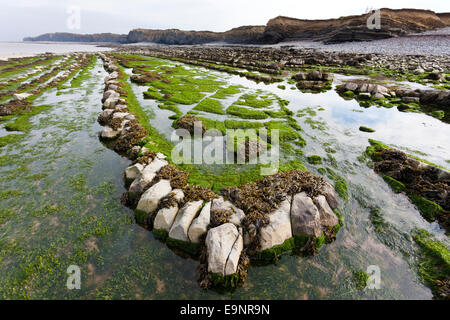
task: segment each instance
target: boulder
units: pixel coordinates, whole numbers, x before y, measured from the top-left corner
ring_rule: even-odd
[[[143,194],[137,205],[137,210],[142,211],[146,213],[151,213],[156,210],[161,199],[168,195],[172,189],[169,180],[162,179],[147,190]]]
[[[218,274],[225,275],[225,269],[227,262],[227,260],[236,241],[240,235],[236,226],[230,223],[226,223],[214,228],[213,228],[208,231],[205,243],[206,243],[207,250],[208,270],[209,272]]]
[[[150,164],[145,167],[143,171],[143,175],[149,174],[147,175],[158,173],[162,168],[168,164],[168,162],[167,161],[156,158],[150,163]]]
[[[175,128],[176,129],[184,129],[189,131],[191,135],[194,135],[196,126],[197,124],[198,128],[196,130],[202,135],[206,132],[206,128],[200,119],[194,116],[190,115],[185,115],[176,121]]]
[[[113,72],[107,76],[106,76],[104,80],[105,84],[108,84],[108,81],[112,80],[116,80],[117,79],[119,75],[117,71],[115,71]]]
[[[97,119],[99,123],[103,125],[107,123],[109,118],[114,111],[111,109],[107,109],[103,111],[102,112]]]
[[[114,109],[117,104],[118,104],[120,95],[117,93],[113,94],[112,94],[104,101],[103,105],[103,109]]]
[[[292,229],[291,225],[290,214],[291,204],[289,200],[284,200],[280,205],[278,209],[269,215],[270,220],[269,224],[261,228],[260,233],[260,244],[261,246],[260,251],[264,250],[269,249],[277,245],[283,244],[285,240],[292,238]]]
[[[194,219],[188,231],[188,236],[191,242],[195,243],[199,243],[202,236],[207,233],[207,228],[210,223],[210,218],[211,202],[207,202],[203,207],[200,213],[197,218]]]
[[[158,159],[165,160],[167,158],[164,154],[160,153],[157,153],[156,156]]]
[[[120,96],[116,91],[112,90],[108,90],[104,92],[102,101],[104,102],[106,100],[111,96],[114,95]]]
[[[234,243],[232,247],[226,263],[224,276],[230,275],[236,273],[239,264],[239,260],[241,253],[243,249],[243,245],[242,228],[239,228],[238,233],[238,237]]]
[[[317,81],[321,81],[322,79],[322,73],[320,71],[316,70],[312,70],[308,72],[307,77],[308,80]]]
[[[177,215],[169,233],[169,237],[175,239],[188,242],[189,241],[188,234],[188,230],[193,220],[201,208],[204,201],[200,200],[199,201],[189,202],[184,205],[181,209]]]
[[[364,83],[360,84],[359,83],[357,90],[360,93],[367,93],[368,91],[368,84]]]
[[[129,115],[130,115],[129,113],[121,112],[115,112],[113,115],[113,119],[124,119]],[[108,108],[107,110],[109,110]]]
[[[110,127],[108,126],[104,126],[100,134],[100,137],[104,139],[112,139],[116,138],[120,135],[120,131],[122,130],[114,130]]]
[[[154,229],[159,230],[164,230],[168,232],[169,232],[172,226],[178,211],[178,205],[177,205],[166,208],[163,208],[159,210],[154,220],[154,224],[153,225]]]
[[[144,167],[142,164],[138,163],[135,164],[125,169],[125,178],[128,180],[134,180],[141,174]]]
[[[311,198],[307,196],[305,192],[294,195],[291,207],[291,218],[292,232],[294,236],[311,236],[318,237],[322,234],[322,230],[320,218],[320,214],[317,208],[314,204]]]
[[[300,72],[296,74],[292,77],[294,80],[301,81],[306,80],[307,76],[306,72]]]
[[[373,95],[374,94],[388,95],[388,88],[387,88],[384,86],[375,84],[371,89],[370,91]]]
[[[230,210],[232,211],[232,215],[230,217],[228,221],[229,222],[237,226],[240,226],[242,220],[245,216],[244,212],[240,209],[233,205],[230,201],[226,200],[225,201],[223,197],[219,197],[212,200],[211,210]]]
[[[144,173],[144,169],[141,175],[132,182],[129,188],[128,194],[130,199],[137,199],[144,191],[147,186],[151,184],[156,175],[156,173],[152,173],[150,172]]]
[[[114,112],[126,112],[128,109],[126,105],[121,104],[117,104],[114,109]]]
[[[181,202],[184,198],[184,192],[180,189],[174,189],[172,192],[174,198],[177,202]]]
[[[336,209],[337,208],[339,203],[338,201],[338,197],[332,185],[327,182],[326,182],[323,188],[322,187],[322,192],[326,199],[328,203],[332,210]]]
[[[344,87],[344,91],[354,91],[358,88],[358,84],[350,82],[346,82],[348,83],[345,83]]]
[[[314,198],[317,207],[319,211],[320,219],[322,226],[329,227],[333,227],[339,224],[339,221],[336,215],[332,210],[328,204],[327,200],[326,199],[323,195],[320,195]]]

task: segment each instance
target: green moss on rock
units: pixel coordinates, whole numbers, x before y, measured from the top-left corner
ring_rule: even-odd
[[[354,284],[358,290],[364,290],[365,286],[366,287],[369,276],[367,273],[362,270],[352,271],[352,280]]]
[[[360,131],[365,132],[372,133],[376,131],[376,130],[373,129],[365,126],[360,126],[359,129]]]
[[[316,165],[321,164],[322,164],[322,158],[320,156],[316,155],[310,155],[312,156],[308,156],[307,159],[308,163]]]
[[[401,182],[391,177],[384,174],[382,174],[382,178],[384,179],[386,183],[388,183],[394,192],[399,193],[406,190],[406,186]]]
[[[226,112],[229,114],[236,116],[243,119],[266,119],[270,116],[263,111],[257,110],[252,110],[244,107],[240,107],[235,105],[231,105],[231,106],[227,108]]]
[[[427,199],[419,195],[409,193],[408,196],[411,200],[418,208],[423,217],[429,221],[434,221],[438,215],[443,211],[442,207],[434,202]]]
[[[413,232],[413,238],[418,245],[421,251],[418,266],[418,272],[421,279],[425,284],[431,288],[435,298],[440,299],[448,299],[448,291],[446,291],[445,286],[449,284],[450,280],[450,251],[447,245],[444,243],[435,239],[430,233],[422,229],[415,229]]]

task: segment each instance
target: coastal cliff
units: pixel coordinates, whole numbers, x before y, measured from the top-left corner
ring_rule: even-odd
[[[192,45],[216,42],[222,42],[238,44],[272,44],[300,40],[307,40],[322,41],[326,43],[338,43],[352,41],[367,41],[395,37],[432,30],[440,29],[450,25],[450,13],[436,13],[430,10],[412,9],[400,9],[396,10],[384,8],[380,10],[380,28],[368,29],[367,20],[373,13],[342,17],[336,19],[310,20],[299,19],[280,16],[270,20],[266,26],[244,26],[232,29],[225,32],[199,31],[188,31],[176,29],[159,30],[155,29],[133,29],[126,35],[112,34],[108,33],[87,35],[66,33],[52,33],[34,37],[25,38],[24,41],[51,41],[74,42],[97,42],[130,43],[149,42],[172,45]]]
[[[63,33],[58,33],[48,33],[44,34],[34,37],[27,37],[22,40],[25,41],[43,41],[66,42],[100,42],[123,43],[127,43],[127,35],[123,34],[102,33],[98,34],[85,34]]]

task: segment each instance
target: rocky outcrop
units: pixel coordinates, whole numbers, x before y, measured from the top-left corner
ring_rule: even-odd
[[[381,175],[396,193],[405,192],[410,199],[417,207],[422,216],[429,221],[437,221],[446,231],[450,230],[450,172],[433,165],[427,164],[411,157],[399,150],[389,148],[377,141],[373,140],[369,140],[371,146],[366,149],[366,154],[371,157],[374,163],[374,170]]]
[[[249,256],[257,259],[269,253],[270,259],[275,259],[284,252],[293,249],[294,237],[301,236],[302,241],[306,239],[308,244],[331,240],[337,232],[335,228],[341,222],[333,211],[339,202],[332,187],[325,180],[310,173],[298,170],[278,173],[239,187],[223,189],[221,197],[205,187],[189,185],[187,181],[188,174],[170,165],[164,154],[150,151],[144,144],[150,147],[152,138],[147,136],[144,140],[137,140],[127,145],[122,151],[134,162],[124,170],[124,176],[128,190],[122,197],[122,202],[135,210],[136,221],[154,232],[155,236],[165,239],[170,247],[174,246],[194,256],[200,256],[201,263],[199,276],[201,285],[207,287],[220,278],[223,285],[242,283],[245,279],[250,262]],[[129,113],[121,94],[119,78],[123,76],[115,65],[114,61],[103,54],[100,54],[109,73],[105,80],[105,92],[103,98],[103,111],[97,120],[104,126],[102,133],[112,131],[119,136],[112,143],[117,143],[124,135],[127,128],[135,128],[139,126],[133,115]],[[309,232],[299,221],[307,221],[306,214],[315,209],[317,224],[313,232]],[[193,117],[181,122],[180,128],[192,129],[195,118]],[[112,105],[105,104],[113,98],[118,100]],[[305,202],[310,208],[305,209]],[[299,198],[305,200],[301,204]],[[324,79],[322,73],[319,79]]]
[[[326,90],[331,88],[331,83],[333,78],[331,74],[329,73],[322,72],[318,70],[312,70],[308,72],[300,72],[295,75],[291,78],[297,81],[297,86],[300,90],[304,91],[305,90],[309,90],[314,92],[318,92]]]
[[[319,40],[329,43],[336,43],[350,41],[363,41],[381,39],[405,35],[410,33],[414,33],[442,28],[447,26],[446,22],[443,22],[438,15],[432,11],[427,10],[405,9],[395,10],[384,8],[380,10],[381,16],[381,28],[370,30],[367,26],[367,21],[371,13],[354,16],[347,16],[336,19],[318,20],[306,20],[284,17],[280,16],[270,20],[267,24],[262,38],[262,42],[267,43],[277,43],[283,41],[306,40]]]
[[[405,103],[419,103],[425,105],[437,106],[443,110],[449,110],[450,106],[450,90],[428,89],[403,89],[387,87],[379,84],[366,82],[351,82],[351,81],[337,87],[337,91],[348,96],[349,92],[353,93],[357,98],[364,100],[374,98],[400,98],[401,101]]]
[[[177,129],[184,129],[188,131],[192,135],[196,134],[201,135],[205,134],[206,128],[200,119],[194,116],[190,115],[187,114],[177,120],[174,124],[174,128]]]

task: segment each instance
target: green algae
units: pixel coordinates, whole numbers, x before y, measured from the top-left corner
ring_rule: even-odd
[[[207,98],[205,98],[192,109],[194,110],[201,111],[210,113],[219,114],[225,114],[225,112],[222,105],[218,100]]]
[[[376,130],[373,129],[365,126],[360,126],[359,129],[361,131],[371,133],[375,132]]]
[[[414,229],[412,234],[414,240],[418,245],[420,249],[420,259],[418,265],[418,272],[421,279],[425,284],[431,288],[435,298],[440,299],[445,299],[440,293],[442,289],[440,284],[449,280],[450,270],[450,251],[447,245],[444,243],[435,239],[430,233],[422,229]]]
[[[4,128],[8,131],[25,131],[29,130],[30,126],[31,126],[30,119],[33,116],[51,107],[52,106],[46,105],[42,105],[40,106],[36,106],[32,107],[31,111],[27,112],[28,111],[18,111],[20,112],[15,121],[13,122],[7,123]]]
[[[388,183],[394,192],[399,193],[405,191],[406,191],[406,186],[401,182],[391,177],[384,174],[382,174],[382,178],[384,179],[386,183]]]
[[[316,165],[321,164],[322,164],[322,157],[321,157],[317,155],[310,155],[312,156],[308,156],[307,159],[308,163]]]
[[[225,135],[226,131],[226,125],[221,121],[217,120],[213,120],[203,117],[199,117],[201,116],[197,117],[201,120],[207,131],[208,130],[214,129],[217,130],[223,135]]]
[[[230,86],[226,88],[219,88],[215,94],[211,96],[210,97],[210,98],[221,99],[225,99],[232,95],[237,94],[241,92],[240,88],[242,88],[239,86]]]
[[[282,255],[291,251],[295,246],[295,241],[293,237],[291,237],[283,242],[282,244],[276,245],[269,249],[264,250],[256,253],[256,254],[251,256],[252,261],[253,260],[271,262],[275,262],[279,260]]]
[[[335,189],[339,196],[345,200],[348,200],[348,188],[346,180],[335,172],[335,171],[330,168],[327,168],[327,171],[330,178],[334,181],[335,185]]]
[[[8,134],[10,135],[5,135],[7,136],[0,137],[0,147],[3,147],[9,144],[19,141],[23,136],[24,135],[18,134]]]
[[[269,107],[273,103],[272,99],[261,96],[258,100],[258,95],[252,94],[243,94],[235,104],[247,106],[255,108],[264,108]]]
[[[244,107],[240,107],[236,105],[233,104],[226,109],[226,113],[236,116],[243,119],[265,119],[269,117],[270,116],[263,111],[257,110],[252,110]]]
[[[362,290],[364,290],[366,286],[370,276],[365,272],[362,270],[354,270],[352,273],[352,280],[357,289],[361,291]]]
[[[264,127],[264,124],[260,122],[241,121],[233,120],[225,120],[224,123],[226,128],[229,129],[240,129],[259,128]]]
[[[442,211],[442,207],[434,202],[427,199],[421,196],[416,194],[408,193],[408,196],[412,202],[416,205],[423,217],[429,221],[433,221],[440,215]]]
[[[301,135],[294,129],[288,124],[284,123],[286,122],[273,120],[271,121],[265,122],[264,124],[267,130],[269,138],[271,135],[271,131],[274,130],[278,130],[279,134],[279,137],[280,141],[290,141],[295,140],[301,138]]]

